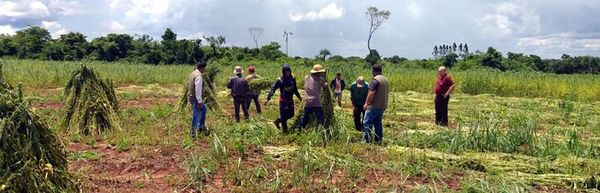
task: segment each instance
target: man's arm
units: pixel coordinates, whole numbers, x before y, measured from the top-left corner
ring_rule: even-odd
[[[371,107],[372,102],[376,92],[375,90],[369,90],[365,103],[365,105],[363,107],[364,110],[366,110],[370,107]]]
[[[198,106],[202,106],[203,104],[202,91],[203,93],[203,80],[202,76],[197,76],[199,77],[196,77],[194,81],[195,81],[195,88],[196,98],[198,105]],[[201,109],[203,108],[197,107]]]
[[[280,88],[281,84],[281,82],[278,78],[272,86],[268,94],[267,98],[267,102],[270,101],[271,98],[274,94],[276,90]]]
[[[294,87],[293,85],[294,89],[293,87],[294,91],[294,93],[299,100],[302,101],[302,98],[298,90],[297,83],[295,79],[293,81]]]
[[[455,87],[454,83],[448,90],[445,94],[445,97],[447,97],[451,94],[452,94],[453,91]]]

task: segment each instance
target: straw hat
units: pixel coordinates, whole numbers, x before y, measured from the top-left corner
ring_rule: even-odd
[[[322,65],[318,64],[315,64],[311,70],[310,72],[311,74],[325,72],[325,70]]]
[[[236,66],[233,72],[235,74],[242,74],[244,71],[241,66]]]

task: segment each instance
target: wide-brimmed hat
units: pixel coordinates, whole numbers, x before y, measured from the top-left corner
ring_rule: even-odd
[[[324,72],[326,71],[323,67],[323,66],[319,64],[315,64],[311,70],[310,72],[311,74]]]
[[[356,80],[356,84],[358,88],[359,86],[359,88],[365,86],[365,81],[363,76],[359,76]]]
[[[233,73],[236,74],[240,74],[244,73],[244,71],[241,66],[236,66],[234,69]]]

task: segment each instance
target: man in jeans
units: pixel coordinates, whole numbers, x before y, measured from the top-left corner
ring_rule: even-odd
[[[454,89],[455,85],[450,76],[446,73],[446,69],[444,66],[440,66],[438,70],[438,74],[436,78],[436,83],[433,90],[435,96],[434,103],[435,101],[436,120],[436,124],[443,126],[448,126],[448,104],[450,97],[450,95]]]
[[[254,101],[256,108],[257,113],[260,114],[261,114],[261,108],[259,100],[260,90],[250,90],[249,93],[247,104],[248,109],[249,109],[252,102],[253,101]],[[248,66],[248,74],[245,79],[248,83],[248,85],[251,81],[256,80],[260,78],[260,76],[255,74],[255,68],[254,66],[250,66],[249,68]]]
[[[302,98],[297,88],[296,81],[295,77],[293,76],[291,68],[285,63],[282,67],[282,76],[276,80],[267,96],[267,100],[265,103],[266,106],[277,89],[280,89],[279,106],[280,117],[275,120],[274,123],[278,129],[282,127],[284,133],[288,133],[287,120],[291,119],[294,115],[294,105],[293,96],[295,95],[302,102]]]
[[[341,102],[342,92],[345,88],[345,86],[346,86],[344,81],[341,77],[341,73],[337,73],[335,78],[332,80],[330,84],[332,89],[333,90],[335,99],[338,101],[338,106],[341,107]]]
[[[388,104],[389,88],[389,84],[387,78],[382,75],[382,64],[376,64],[372,66],[373,79],[369,87],[369,90],[366,101],[364,105],[365,115],[363,123],[364,125],[364,137],[367,143],[369,143],[372,141],[371,132],[371,128],[374,127],[375,131],[374,141],[377,143],[381,143],[383,136],[383,130],[382,119],[384,111],[387,109]]]
[[[240,66],[236,66],[234,70],[235,76],[229,80],[228,85],[227,83],[227,88],[231,89],[231,94],[234,100],[234,110],[236,122],[240,123],[240,106],[242,109],[244,114],[245,120],[249,119],[249,115],[248,111],[247,102],[248,84],[246,80],[242,76],[243,70]]]
[[[206,107],[203,101],[203,82],[202,73],[204,73],[207,65],[205,62],[198,62],[196,65],[196,69],[189,75],[187,83],[188,91],[187,96],[188,94],[188,100],[192,107],[192,123],[190,131],[191,138],[195,138],[198,131],[202,131],[205,130]]]
[[[319,64],[315,64],[310,72],[310,75],[305,77],[304,81],[305,99],[305,105],[303,117],[301,124],[302,128],[306,128],[310,120],[310,115],[314,112],[318,121],[319,125],[323,126],[324,122],[324,118],[323,109],[320,99],[322,89],[327,86],[327,82],[323,79],[322,74],[326,70]]]
[[[352,84],[350,88],[352,105],[353,107],[353,114],[354,122],[356,130],[361,131],[363,130],[362,117],[364,117],[364,115],[365,111],[364,111],[363,107],[365,103],[368,92],[369,91],[368,84],[366,84],[364,78],[361,76],[359,76],[356,81]]]

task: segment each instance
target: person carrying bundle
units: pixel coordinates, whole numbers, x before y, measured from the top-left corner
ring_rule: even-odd
[[[325,79],[323,79],[322,73],[325,73],[325,69],[319,64],[313,65],[313,67],[309,75],[305,77],[304,81],[305,99],[305,103],[304,112],[301,124],[302,128],[306,128],[310,120],[310,116],[313,112],[315,114],[318,121],[319,125],[323,126],[325,121],[322,104],[320,99],[321,97],[321,92],[324,87],[327,87],[327,83]]]
[[[266,100],[264,105],[267,105],[271,98],[274,94],[277,89],[281,90],[280,91],[279,104],[279,111],[280,115],[274,122],[274,123],[278,129],[283,128],[283,133],[289,133],[288,128],[287,121],[294,116],[294,105],[293,96],[295,95],[302,102],[302,98],[298,92],[296,80],[292,73],[291,69],[288,64],[283,64],[282,69],[282,76],[275,81],[269,92]]]
[[[260,90],[249,90],[249,94],[247,102],[247,106],[249,110],[252,101],[254,101],[256,108],[257,113],[260,114],[261,114],[261,108],[259,100]],[[259,79],[260,77],[259,75],[255,74],[255,67],[253,66],[249,66],[248,69],[248,74],[245,79],[248,83],[249,85],[251,81]]]

